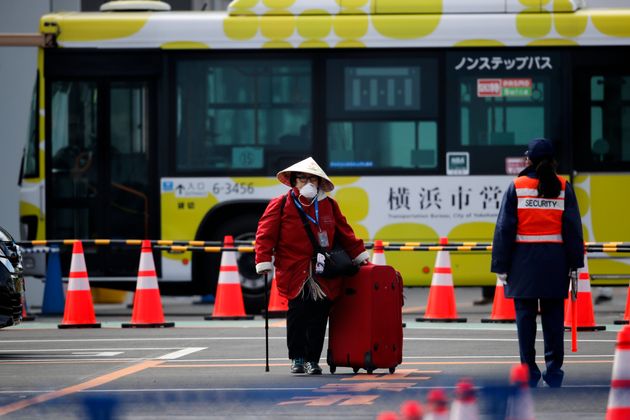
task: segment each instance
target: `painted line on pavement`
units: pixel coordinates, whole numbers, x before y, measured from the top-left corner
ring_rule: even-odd
[[[186,348],[167,354],[157,358],[159,360],[170,360],[177,359],[192,353],[207,349],[207,347],[189,347],[191,348]]]
[[[148,360],[98,377],[79,384],[70,386],[65,388],[40,395],[24,400],[19,401],[9,404],[0,407],[0,416],[15,412],[31,406],[63,397],[108,383],[126,376],[131,375],[149,368],[155,367],[164,362],[159,360]]]
[[[154,360],[146,360],[128,367],[103,375],[79,384],[66,387],[62,389],[46,393],[24,400],[14,402],[0,407],[0,416],[11,413],[38,404],[66,396],[105,384],[150,368],[158,367],[167,360],[176,359],[191,353],[206,349],[206,347],[194,347],[190,348],[186,348],[166,354]]]

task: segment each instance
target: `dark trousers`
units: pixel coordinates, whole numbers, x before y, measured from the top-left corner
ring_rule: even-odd
[[[304,297],[304,293],[300,293],[297,297],[289,301],[287,316],[287,343],[290,359],[303,358],[307,361],[313,361],[319,363],[323,347],[331,302],[327,299],[315,301]]]
[[[564,353],[564,299],[540,299],[540,306],[544,343],[544,351],[546,370],[542,375],[543,379],[551,386],[561,386],[564,373],[561,368],[563,363]],[[530,370],[530,384],[535,386],[541,377],[541,373],[535,361],[536,352],[535,347],[536,332],[537,328],[536,319],[538,311],[538,299],[526,299],[514,298],[519,345],[521,363],[527,364]]]

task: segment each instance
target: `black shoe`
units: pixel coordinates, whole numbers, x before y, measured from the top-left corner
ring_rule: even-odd
[[[316,362],[308,361],[304,364],[304,369],[307,375],[321,375],[322,373],[322,369]]]
[[[294,374],[303,373],[305,372],[304,365],[304,359],[302,358],[295,358],[297,359],[292,359],[290,371]]]

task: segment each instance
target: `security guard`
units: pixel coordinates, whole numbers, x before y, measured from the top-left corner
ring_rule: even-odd
[[[543,330],[546,370],[542,374],[543,380],[551,387],[561,387],[564,374],[562,367],[564,355],[564,300],[568,295],[570,271],[584,266],[584,248],[581,221],[576,196],[570,184],[556,174],[553,145],[548,139],[537,138],[531,141],[526,152],[527,166],[511,184],[504,195],[494,234],[491,269],[504,282],[506,296],[514,299],[521,362],[528,365],[530,373],[530,386],[536,387],[541,377],[541,373],[535,361],[536,318],[539,306]]]

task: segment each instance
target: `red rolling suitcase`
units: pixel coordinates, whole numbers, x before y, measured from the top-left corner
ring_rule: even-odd
[[[351,367],[355,373],[363,367],[370,375],[376,368],[388,368],[390,373],[394,373],[396,368],[402,361],[402,308],[403,300],[402,277],[392,266],[374,265],[361,266],[357,275],[345,279],[342,294],[332,307],[329,320],[329,335],[327,360],[331,373],[335,373],[337,367]]]

